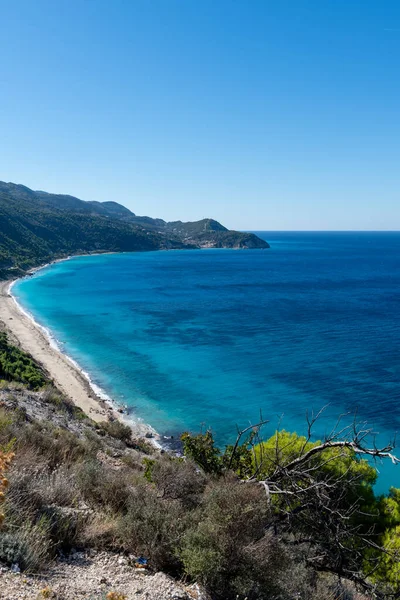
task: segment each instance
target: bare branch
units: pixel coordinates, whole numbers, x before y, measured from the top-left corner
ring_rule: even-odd
[[[271,480],[275,480],[281,478],[290,471],[306,463],[314,456],[319,454],[328,449],[337,448],[348,448],[352,450],[357,454],[361,454],[371,456],[377,458],[390,458],[393,464],[397,464],[400,463],[400,459],[391,453],[394,447],[388,446],[380,449],[372,448],[365,448],[359,445],[358,441],[332,441],[328,440],[328,441],[313,447],[309,451],[295,459],[286,465],[281,467],[279,466],[275,473],[271,476]]]
[[[244,434],[251,430],[256,431],[257,431],[264,425],[270,421],[266,420],[261,420],[260,422],[254,425],[250,425],[244,429],[242,430],[238,430],[238,434],[234,445],[231,453],[230,458],[228,465],[228,469],[231,469],[233,460],[238,447],[241,440]]]

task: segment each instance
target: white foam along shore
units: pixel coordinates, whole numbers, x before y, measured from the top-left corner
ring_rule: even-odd
[[[33,357],[45,370],[58,388],[88,415],[95,421],[100,422],[110,418],[119,420],[132,427],[134,436],[143,437],[147,434],[153,434],[152,441],[158,446],[157,440],[158,436],[155,430],[138,418],[128,417],[120,412],[121,410],[105,392],[91,380],[90,375],[81,368],[75,360],[62,351],[58,342],[51,332],[36,321],[33,316],[22,307],[12,293],[12,288],[18,280],[0,282],[0,320],[17,340],[21,347]],[[31,273],[36,272],[50,265],[45,265],[37,269],[33,269]]]

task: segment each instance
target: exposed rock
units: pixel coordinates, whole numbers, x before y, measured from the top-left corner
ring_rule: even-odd
[[[103,552],[97,553],[93,551],[89,553],[75,552],[67,559],[56,562],[43,577],[28,576],[24,574],[14,573],[0,566],[0,594],[1,600],[33,600],[45,598],[52,598],[56,600],[104,600],[109,592],[113,591],[126,596],[126,600],[209,600],[196,586],[185,586],[160,572],[153,574],[144,569],[136,569],[130,566],[125,557],[115,554]],[[48,595],[40,594],[44,589]]]

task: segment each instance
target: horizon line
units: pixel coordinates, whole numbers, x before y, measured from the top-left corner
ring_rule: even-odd
[[[400,229],[252,229],[249,228],[245,229],[239,229],[236,231],[254,233],[260,232],[267,233],[400,233]]]

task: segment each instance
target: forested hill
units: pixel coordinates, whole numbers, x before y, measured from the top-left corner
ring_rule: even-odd
[[[115,251],[140,251],[164,249],[197,248],[213,247],[220,248],[269,248],[268,244],[253,234],[231,231],[213,219],[204,219],[194,223],[173,222],[169,223],[164,220],[138,216],[125,207],[115,202],[88,202],[66,195],[51,194],[41,191],[34,191],[22,185],[0,182],[0,279],[20,274],[28,269],[60,257],[81,253]]]

